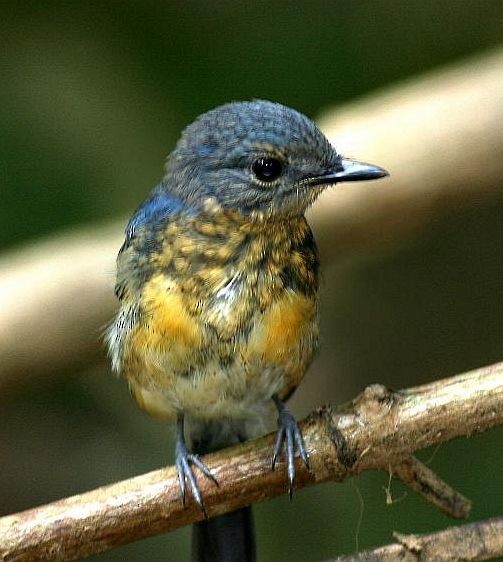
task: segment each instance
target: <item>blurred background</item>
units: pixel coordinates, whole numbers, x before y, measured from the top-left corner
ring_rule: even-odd
[[[173,428],[147,417],[134,404],[123,381],[112,377],[99,334],[113,310],[114,259],[127,217],[162,176],[164,160],[185,125],[208,108],[231,100],[265,98],[288,104],[316,119],[337,146],[349,147],[350,155],[388,167],[392,178],[366,186],[355,184],[322,197],[311,216],[323,258],[322,351],[291,404],[299,417],[322,403],[346,401],[373,381],[399,389],[503,360],[503,138],[502,93],[503,5],[501,1],[411,0],[276,2],[125,1],[121,2],[48,2],[2,2],[0,28],[0,196],[0,306],[0,516],[171,464]],[[286,497],[255,506],[260,561],[314,561],[392,541],[392,532],[431,532],[454,523],[395,480],[390,483],[394,503],[386,505],[387,473],[368,473],[343,484],[329,484],[299,491],[291,504]],[[471,521],[501,514],[503,499],[501,428],[467,439],[460,439],[421,453],[420,458],[473,502]],[[97,561],[187,560],[189,529],[170,534],[145,540],[90,558]],[[435,103],[439,100],[462,100],[463,112]],[[352,123],[359,134],[351,138]]]

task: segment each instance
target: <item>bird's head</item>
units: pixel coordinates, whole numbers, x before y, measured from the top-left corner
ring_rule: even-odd
[[[387,172],[376,166],[343,159],[311,120],[293,109],[268,101],[256,100],[248,102],[234,102],[216,108],[202,115],[185,129],[173,152],[169,155],[164,183],[166,189],[183,199],[196,204],[211,199],[225,209],[237,210],[244,214],[257,217],[291,216],[303,214],[307,208],[326,187],[342,181],[366,180],[386,176]]]

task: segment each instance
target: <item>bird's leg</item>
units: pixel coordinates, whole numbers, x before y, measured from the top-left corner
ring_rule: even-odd
[[[292,497],[295,474],[295,451],[297,451],[307,468],[309,469],[309,462],[302,435],[297,423],[294,417],[280,399],[276,393],[272,397],[278,412],[278,431],[276,443],[272,460],[272,469],[275,470],[276,461],[281,452],[283,442],[285,442],[285,451],[289,484],[289,492],[290,498]]]
[[[201,509],[206,519],[207,515],[204,505],[203,499],[193,472],[191,465],[195,465],[205,476],[211,480],[218,486],[218,482],[209,469],[201,460],[198,455],[189,453],[186,445],[184,433],[184,417],[180,414],[177,420],[177,430],[175,455],[179,481],[183,504],[185,505],[186,489],[186,480],[188,481],[193,497]]]

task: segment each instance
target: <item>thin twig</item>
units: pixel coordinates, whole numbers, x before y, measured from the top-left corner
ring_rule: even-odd
[[[391,472],[428,501],[438,507],[448,515],[457,518],[463,518],[468,516],[471,508],[471,502],[466,498],[447,484],[434,472],[416,458],[412,456],[391,468]]]
[[[503,517],[500,517],[449,528],[435,533],[424,535],[405,535],[394,533],[395,537],[399,542],[374,549],[336,558],[331,562],[427,562],[431,561],[440,562],[451,562],[457,560],[464,560],[474,562],[489,560],[503,555]]]
[[[389,466],[403,466],[416,450],[460,436],[482,431],[503,423],[503,362],[495,365],[411,389],[393,392],[380,385],[373,385],[364,390],[355,400],[337,409],[324,407],[311,414],[301,425],[310,458],[311,472],[307,471],[300,461],[297,465],[297,487],[328,481],[339,481],[368,469],[382,469],[388,472]],[[202,513],[190,498],[186,509],[181,503],[175,467],[170,467],[0,519],[0,560],[12,562],[43,560],[71,560],[99,552],[145,537],[172,530],[201,519]],[[270,435],[205,457],[205,461],[219,481],[219,488],[204,478],[199,479],[207,511],[210,516],[226,512],[285,493],[288,487],[283,463],[273,472],[270,467],[274,436]]]

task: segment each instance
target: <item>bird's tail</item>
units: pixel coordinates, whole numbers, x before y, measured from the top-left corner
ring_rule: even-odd
[[[194,524],[192,534],[192,562],[254,562],[256,558],[254,525],[251,507],[246,507]],[[194,424],[190,429],[191,444],[192,452],[202,455],[219,450],[246,440],[247,434],[244,425],[234,420],[220,420],[216,421]]]
[[[193,526],[192,537],[192,562],[251,562],[256,560],[253,518],[250,506],[197,523]]]

